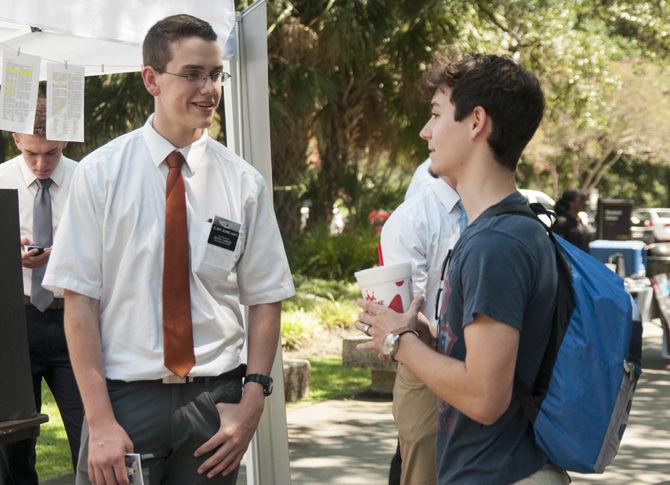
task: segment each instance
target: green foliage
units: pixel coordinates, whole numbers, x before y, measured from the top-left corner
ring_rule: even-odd
[[[71,456],[66,433],[64,429],[62,420],[54,399],[47,385],[43,383],[42,388],[42,410],[41,412],[49,416],[49,421],[41,426],[36,448],[37,457],[36,466],[40,482],[72,473]]]
[[[310,340],[313,336],[319,325],[318,321],[313,313],[305,311],[301,308],[296,310],[282,312],[281,335],[282,346],[285,350],[294,351],[304,347]]]
[[[600,197],[619,198],[632,200],[635,207],[668,207],[669,201],[669,191],[670,167],[636,159],[624,158],[611,169],[608,177],[604,178],[599,186]]]
[[[344,280],[309,278],[299,274],[294,274],[294,281],[296,288],[296,295],[283,303],[281,335],[283,348],[289,351],[295,351],[304,348],[311,340],[313,336],[324,329],[347,328],[355,322],[358,312],[358,308],[355,302],[360,296],[360,290],[356,284]]]
[[[391,212],[403,202],[406,189],[414,169],[403,171],[393,170],[387,166],[382,172],[365,177],[358,182],[354,188],[353,182],[345,186],[347,193],[351,194],[351,223],[363,226],[369,224],[368,217],[371,211],[384,210]]]
[[[300,290],[307,291],[316,296],[339,299],[350,299],[357,298],[359,294],[359,290],[356,284],[346,280],[337,280],[329,279],[327,280],[315,278],[308,278],[296,274],[295,279]]]
[[[631,48],[639,51],[648,57],[668,58],[670,54],[670,6],[666,0],[646,1],[627,0],[629,1],[620,1],[595,2],[600,9],[601,17],[611,25],[612,33],[630,42]]]
[[[351,281],[332,279],[324,279],[307,277],[295,272],[294,277],[294,282],[296,289],[296,295],[290,299],[284,302],[283,307],[284,311],[292,311],[301,308],[308,310],[312,310],[327,300],[334,300],[338,301],[347,300],[357,300],[360,296],[360,291],[357,285]]]
[[[273,158],[282,164],[280,177],[282,186],[299,186],[305,179],[294,173],[292,182],[282,180],[289,163],[306,172],[305,155],[309,138],[317,139],[320,158],[314,162],[318,190],[307,196],[313,201],[312,221],[327,223],[330,219],[333,202],[341,197],[358,209],[355,188],[365,176],[380,175],[382,183],[390,179],[385,167],[396,168],[403,164],[414,166],[425,157],[425,143],[417,137],[427,110],[419,110],[417,86],[423,69],[432,56],[431,46],[454,36],[466,2],[421,1],[405,0],[391,2],[379,0],[357,0],[349,2],[327,2],[311,0],[280,0],[269,3],[270,84],[272,93],[277,93],[272,117],[286,122],[272,122],[283,134],[273,139]],[[280,227],[296,227],[288,221]],[[284,219],[283,206],[277,203]]]
[[[287,252],[291,268],[294,273],[312,277],[327,279],[353,279],[354,272],[374,265],[377,261],[376,245],[380,239],[369,226],[359,225],[346,229],[342,234],[331,235],[327,227],[319,226],[305,232],[300,239],[287,245]]]
[[[357,318],[360,309],[357,305],[350,301],[338,301],[331,299],[322,304],[317,308],[316,315],[322,326],[327,329],[342,328],[347,328],[352,327]]]
[[[434,52],[449,50],[456,54],[474,51],[508,55],[539,75],[548,102],[544,124],[521,163],[520,185],[536,187],[556,195],[568,186],[595,187],[623,156],[648,160],[648,152],[658,153],[667,164],[667,150],[657,149],[658,143],[646,143],[647,139],[667,139],[642,135],[653,132],[640,128],[633,134],[635,122],[626,123],[631,103],[642,116],[634,119],[648,119],[648,107],[644,101],[636,104],[635,88],[614,65],[636,59],[667,64],[670,57],[670,19],[667,2],[624,0],[615,2],[553,1],[540,0],[464,1],[414,0],[329,2],[313,0],[279,0],[270,4],[270,48],[281,62],[270,71],[270,82],[282,101],[282,120],[306,120],[308,137],[319,139],[317,161],[313,166],[316,182],[311,188],[305,177],[306,136],[296,143],[300,129],[288,122],[276,123],[288,134],[278,137],[295,148],[293,162],[281,155],[282,162],[300,167],[292,177],[297,187],[307,188],[302,197],[314,201],[313,220],[327,222],[334,199],[342,198],[360,223],[369,209],[392,208],[366,203],[365,187],[372,184],[378,192],[389,186],[402,187],[409,173],[426,155],[425,143],[417,135],[427,116],[426,103],[417,90],[423,73]]]
[[[346,368],[342,366],[342,362],[340,357],[320,357],[309,359],[311,367],[310,387],[308,397],[300,402],[311,401],[317,401],[338,398],[350,397],[370,386],[371,382],[370,371],[366,369],[362,369]]]

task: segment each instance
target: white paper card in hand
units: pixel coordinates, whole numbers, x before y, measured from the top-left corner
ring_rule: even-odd
[[[140,454],[134,453],[127,453],[125,456],[125,463],[129,481],[129,485],[144,485],[142,473],[141,462]]]

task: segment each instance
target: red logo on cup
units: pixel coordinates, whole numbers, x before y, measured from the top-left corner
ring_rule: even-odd
[[[396,294],[389,304],[389,308],[399,313],[403,313],[404,311],[402,300],[400,294]]]

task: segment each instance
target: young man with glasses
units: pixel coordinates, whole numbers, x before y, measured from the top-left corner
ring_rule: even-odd
[[[531,425],[512,392],[515,372],[526,386],[532,388],[548,343],[558,278],[554,249],[544,229],[534,220],[509,214],[491,215],[500,205],[524,203],[524,197],[516,191],[514,172],[519,158],[541,121],[545,102],[537,79],[509,59],[491,55],[471,55],[458,62],[437,62],[427,73],[424,84],[431,101],[431,116],[420,134],[428,143],[434,172],[454,180],[470,222],[455,247],[447,268],[437,341],[426,345],[416,333],[421,298],[414,301],[406,314],[398,314],[376,304],[361,302],[360,326],[368,325],[373,341],[364,346],[377,349],[409,367],[439,398],[437,453],[437,474],[439,484],[568,484],[567,473],[552,466],[534,441]]]
[[[208,23],[188,15],[175,15],[159,21],[148,31],[143,44],[144,66],[142,75],[147,91],[153,96],[155,111],[143,127],[116,139],[87,156],[78,168],[44,283],[48,287],[65,289],[67,338],[86,413],[76,484],[128,483],[124,454],[140,453],[145,482],[168,484],[235,484],[240,462],[255,431],[272,386],[270,371],[278,344],[281,301],[295,294],[270,195],[259,172],[206,134],[221,97],[222,61],[216,35]],[[246,340],[248,351],[247,366],[242,365],[242,348]],[[240,304],[248,308],[247,333]]]

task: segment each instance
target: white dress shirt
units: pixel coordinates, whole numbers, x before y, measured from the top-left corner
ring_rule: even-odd
[[[430,174],[429,169],[431,162],[430,158],[428,158],[417,167],[414,172],[412,178],[405,194],[405,201],[417,193],[423,193],[435,178]]]
[[[391,215],[382,228],[381,242],[384,264],[394,264],[408,261],[412,263],[412,278],[414,297],[424,294],[425,300],[421,311],[435,327],[435,308],[437,293],[441,278],[441,270],[448,251],[453,248],[460,235],[459,222],[460,210],[455,206],[459,199],[458,193],[440,178],[430,180],[423,190],[416,193],[401,204]]]
[[[37,179],[25,161],[22,154],[12,159],[0,164],[0,189],[17,189],[19,202],[20,237],[33,241],[33,215],[34,199],[38,189]],[[74,172],[78,163],[62,155],[50,178],[54,181],[49,188],[51,202],[53,235],[55,236],[66,202],[68,193]],[[23,267],[23,279],[24,295],[31,296],[31,285],[32,269]],[[62,298],[62,291],[56,291],[53,296]]]
[[[164,159],[176,148],[152,128],[151,117],[143,127],[114,140],[84,158],[77,169],[44,282],[45,287],[66,289],[100,300],[100,324],[104,370],[107,378],[129,381],[162,378],[172,374],[163,366],[162,280],[165,216],[165,188],[168,169]],[[268,190],[261,175],[253,167],[222,145],[209,137],[205,131],[202,137],[181,151],[187,161],[181,168],[185,184],[190,255],[190,289],[194,344],[196,363],[189,376],[215,376],[239,366],[245,334],[240,304],[249,305],[277,302],[294,295],[294,287]],[[215,216],[240,224],[239,237],[233,251],[211,244],[208,240]]]

